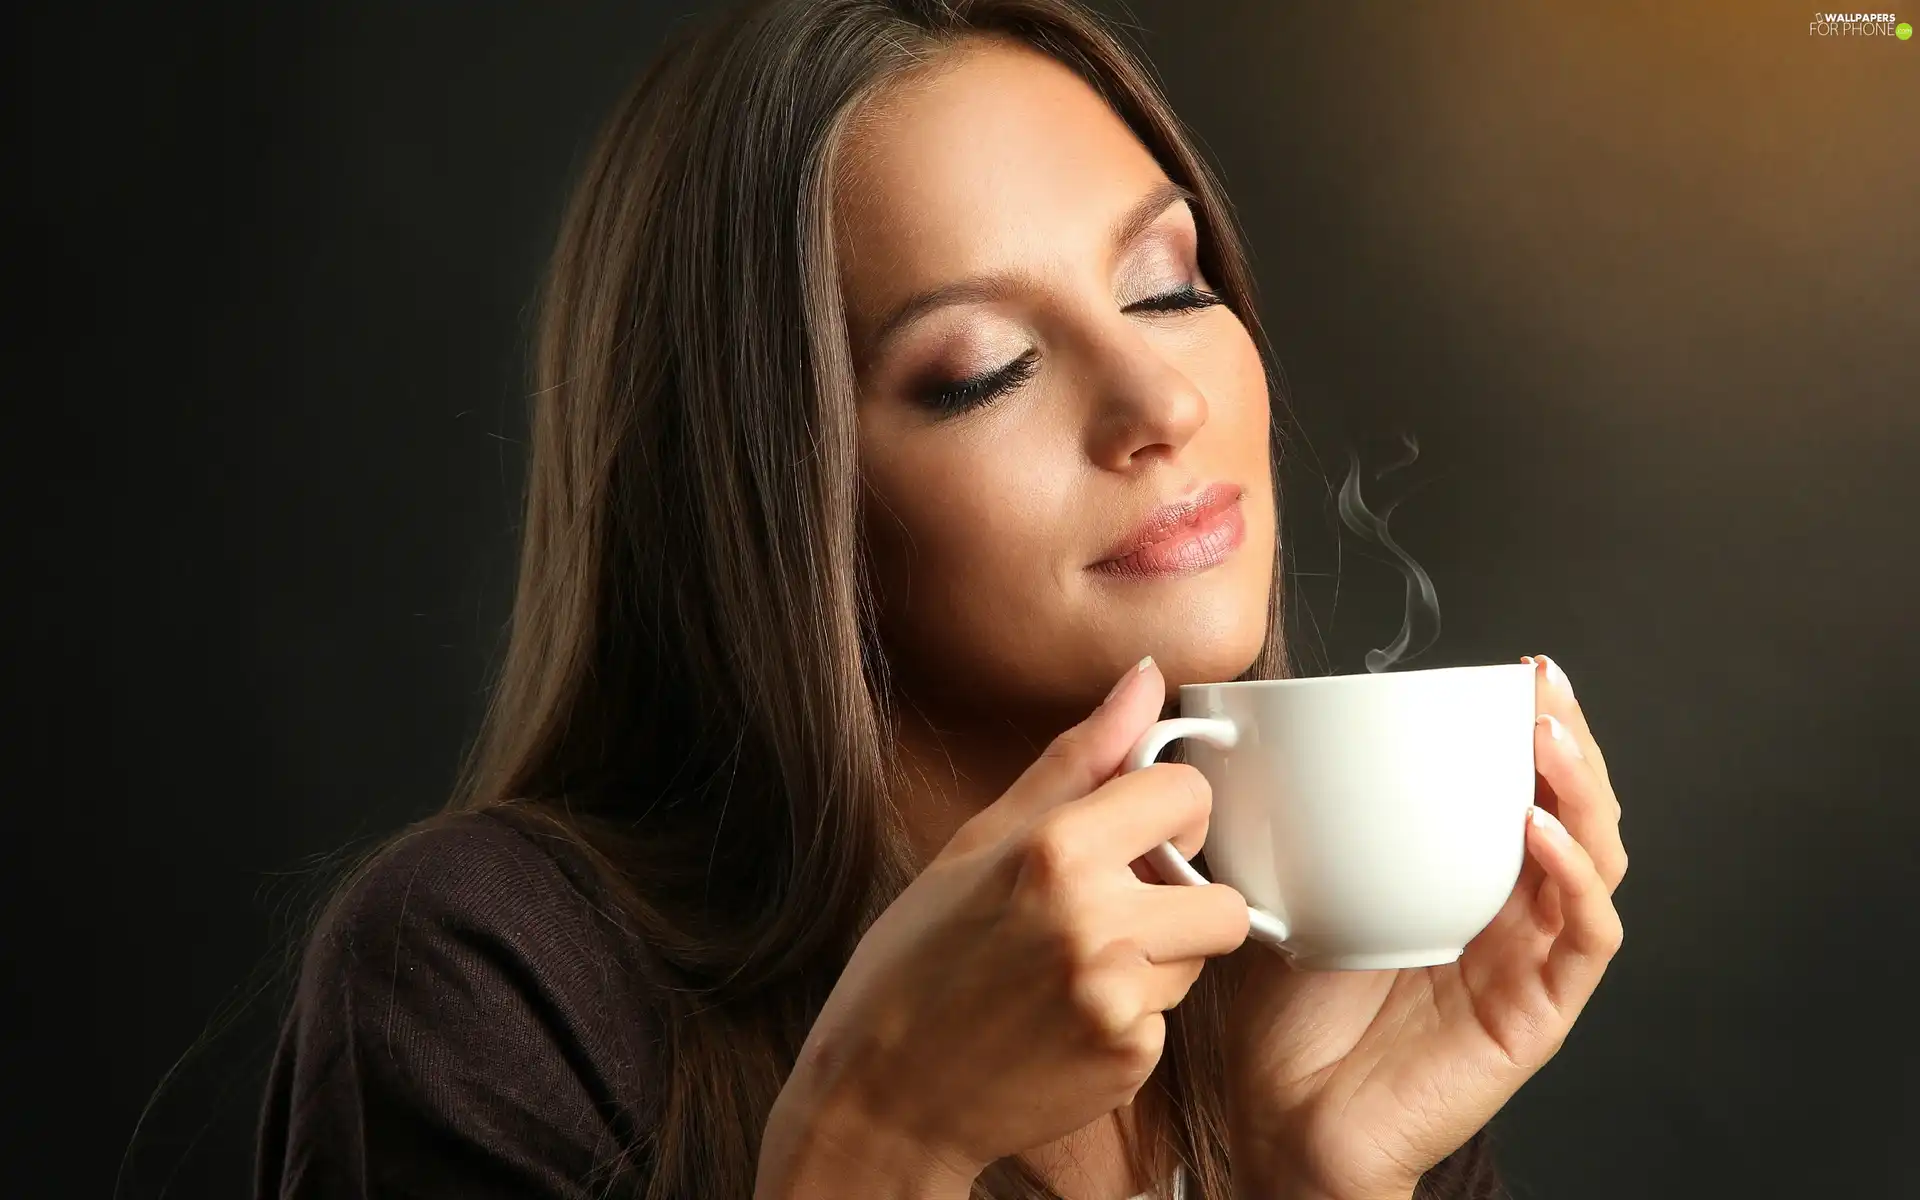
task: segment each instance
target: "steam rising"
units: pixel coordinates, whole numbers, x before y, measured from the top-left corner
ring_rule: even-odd
[[[1370,649],[1364,658],[1369,673],[1383,672],[1429,648],[1439,635],[1440,619],[1436,592],[1426,572],[1391,538],[1386,520],[1399,500],[1388,502],[1377,516],[1365,505],[1360,488],[1361,467],[1358,453],[1350,450],[1350,470],[1339,494],[1339,512],[1343,522],[1362,537],[1387,549],[1394,557],[1406,581],[1406,605],[1402,628],[1393,642],[1383,649]],[[1375,471],[1374,481],[1415,461],[1419,453],[1417,441],[1410,433],[1400,435],[1408,453],[1404,459]],[[1430,630],[1418,646],[1412,646],[1416,613],[1427,614]]]

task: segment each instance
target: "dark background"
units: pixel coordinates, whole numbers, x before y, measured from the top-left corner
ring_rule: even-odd
[[[1564,1051],[1495,1122],[1504,1160],[1523,1197],[1920,1195],[1920,1094],[1912,958],[1920,939],[1920,821],[1912,779],[1920,428],[1920,40],[1812,38],[1802,4],[1416,5],[1138,2],[1138,34],[1223,173],[1250,232],[1269,326],[1310,439],[1288,482],[1304,667],[1353,671],[1400,626],[1400,577],[1335,530],[1328,498],[1352,445],[1381,460],[1410,432],[1424,454],[1372,499],[1406,494],[1392,530],[1436,582],[1444,627],[1417,667],[1555,654],[1569,671],[1612,764],[1634,868],[1619,895],[1629,934],[1622,954]],[[9,279],[27,300],[8,321],[9,505],[27,564],[11,576],[8,869],[5,1194],[233,1196],[246,1187],[260,1075],[282,999],[276,972],[332,857],[436,806],[477,717],[510,586],[530,300],[570,173],[600,117],[685,5],[45,6],[10,43],[6,88],[25,129],[7,179]]]

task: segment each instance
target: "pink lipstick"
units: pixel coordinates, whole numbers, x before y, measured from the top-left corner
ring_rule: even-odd
[[[1188,500],[1160,506],[1152,511],[1089,569],[1120,578],[1154,578],[1196,573],[1223,561],[1244,541],[1245,523],[1240,500],[1244,489],[1234,483],[1215,483]]]

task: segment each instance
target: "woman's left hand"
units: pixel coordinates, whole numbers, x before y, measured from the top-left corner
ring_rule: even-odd
[[[1426,968],[1363,972],[1297,972],[1265,947],[1248,947],[1254,960],[1228,1020],[1226,1052],[1231,1138],[1237,1188],[1245,1195],[1311,1197],[1321,1200],[1407,1200],[1422,1174],[1466,1142],[1558,1050],[1622,941],[1622,925],[1610,898],[1628,865],[1619,830],[1620,811],[1600,752],[1564,674],[1545,658],[1530,659],[1536,667],[1536,809],[1526,833],[1527,861],[1509,901],[1455,963]]]

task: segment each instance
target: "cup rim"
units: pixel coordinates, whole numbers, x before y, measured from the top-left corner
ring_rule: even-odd
[[[1178,689],[1183,693],[1190,689],[1250,688],[1295,685],[1350,686],[1366,681],[1428,675],[1510,669],[1531,672],[1535,670],[1532,664],[1517,661],[1510,663],[1474,664],[1426,668],[1404,671],[1368,672],[1336,675],[1224,681],[1180,684]]]

